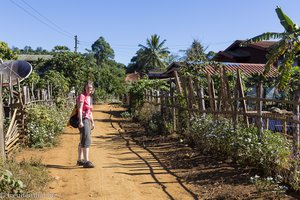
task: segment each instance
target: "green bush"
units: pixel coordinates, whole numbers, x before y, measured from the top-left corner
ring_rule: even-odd
[[[70,112],[69,109],[59,109],[55,106],[41,105],[33,105],[27,109],[27,125],[26,129],[29,134],[29,146],[36,148],[41,148],[54,145],[56,141],[56,136],[62,131],[66,124],[67,119]]]
[[[12,194],[17,194],[22,192],[23,191],[24,185],[22,181],[14,178],[12,172],[8,171],[10,170],[0,171],[0,191],[1,193]]]
[[[285,181],[287,180],[291,181],[291,172],[293,167],[292,150],[292,145],[285,136],[280,133],[275,132],[275,133],[268,130],[263,131],[262,137],[258,139],[258,132],[257,128],[253,126],[248,128],[240,125],[234,128],[232,123],[227,119],[214,120],[210,115],[204,118],[194,118],[191,122],[190,128],[186,133],[189,139],[194,143],[196,148],[206,152],[208,152],[226,157],[230,157],[234,160],[241,166],[253,168],[262,172],[262,174],[269,175],[282,175]],[[296,181],[296,185],[300,183]]]

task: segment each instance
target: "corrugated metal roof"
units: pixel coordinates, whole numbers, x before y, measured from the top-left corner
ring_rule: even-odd
[[[21,54],[19,55],[18,56],[18,60],[33,61],[40,59],[48,60],[49,59],[53,58],[53,55],[35,55],[25,54]]]
[[[220,62],[226,67],[224,68],[230,72],[233,72],[237,70],[238,69],[246,76],[248,77],[256,73],[261,74],[263,73],[265,68],[265,64],[261,64],[243,63],[228,63]],[[174,71],[179,71],[182,66],[182,64],[180,63],[173,63],[166,73],[166,74],[170,74]],[[220,72],[214,67],[215,66],[209,65],[205,67],[204,68],[205,72],[210,73],[208,74],[212,75]],[[276,76],[277,70],[274,66],[272,66],[269,73],[266,76],[272,78]]]
[[[239,69],[240,71],[244,73],[245,76],[250,76],[257,73],[262,75],[265,69],[265,64],[260,64],[242,63],[222,63],[225,67],[225,69],[231,72],[235,71]],[[277,70],[276,68],[272,66],[269,73],[268,72],[267,77],[275,77]],[[213,66],[208,66],[206,69],[212,72],[210,73],[212,74],[217,73]]]

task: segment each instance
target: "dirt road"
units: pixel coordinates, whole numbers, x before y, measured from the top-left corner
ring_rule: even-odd
[[[31,150],[21,152],[18,156],[27,159],[33,157],[42,159],[42,163],[47,167],[54,178],[46,192],[56,194],[58,199],[70,199],[74,200],[87,199],[120,200],[124,199],[129,200],[139,200],[180,199],[188,200],[191,199],[196,199],[190,191],[179,181],[174,176],[164,169],[156,159],[148,152],[143,148],[135,144],[129,139],[122,136],[122,131],[118,124],[121,119],[116,117],[115,113],[123,109],[112,105],[96,105],[94,108],[95,128],[92,133],[92,143],[90,153],[90,159],[96,167],[91,169],[85,169],[75,165],[77,157],[77,147],[79,139],[78,130],[67,127],[61,136],[59,146],[51,149],[41,151]]]

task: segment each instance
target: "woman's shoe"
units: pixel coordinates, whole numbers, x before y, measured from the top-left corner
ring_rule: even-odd
[[[83,160],[77,160],[77,161],[76,165],[79,166],[83,166],[86,162]]]
[[[91,163],[93,162],[88,161],[83,164],[83,168],[94,168],[95,166]]]

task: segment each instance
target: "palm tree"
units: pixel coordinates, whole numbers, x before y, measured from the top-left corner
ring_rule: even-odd
[[[146,71],[147,72],[154,69],[163,69],[166,67],[166,63],[163,59],[167,58],[170,52],[169,52],[167,47],[164,47],[166,40],[161,41],[160,43],[160,38],[161,37],[156,34],[152,35],[151,34],[151,38],[146,40],[146,46],[139,44],[139,46],[141,49],[138,61],[143,64],[143,68],[142,71]]]
[[[205,53],[205,50],[208,48],[204,48],[200,41],[195,39],[194,39],[192,44],[191,47],[186,50],[185,51],[186,56],[185,57],[185,61],[200,62],[204,62],[208,61],[207,57]]]
[[[298,58],[299,54],[298,53],[300,49],[300,43],[299,39],[300,35],[300,30],[287,15],[284,14],[280,7],[277,7],[275,10],[282,26],[284,27],[285,31],[282,33],[267,32],[250,39],[241,45],[246,45],[250,43],[264,40],[279,39],[279,41],[272,46],[268,55],[268,60],[265,66],[264,74],[267,74],[270,70],[271,66],[280,61],[278,66],[279,74],[279,85],[278,83],[279,88],[283,88],[287,86],[290,81],[293,74],[295,62]]]

